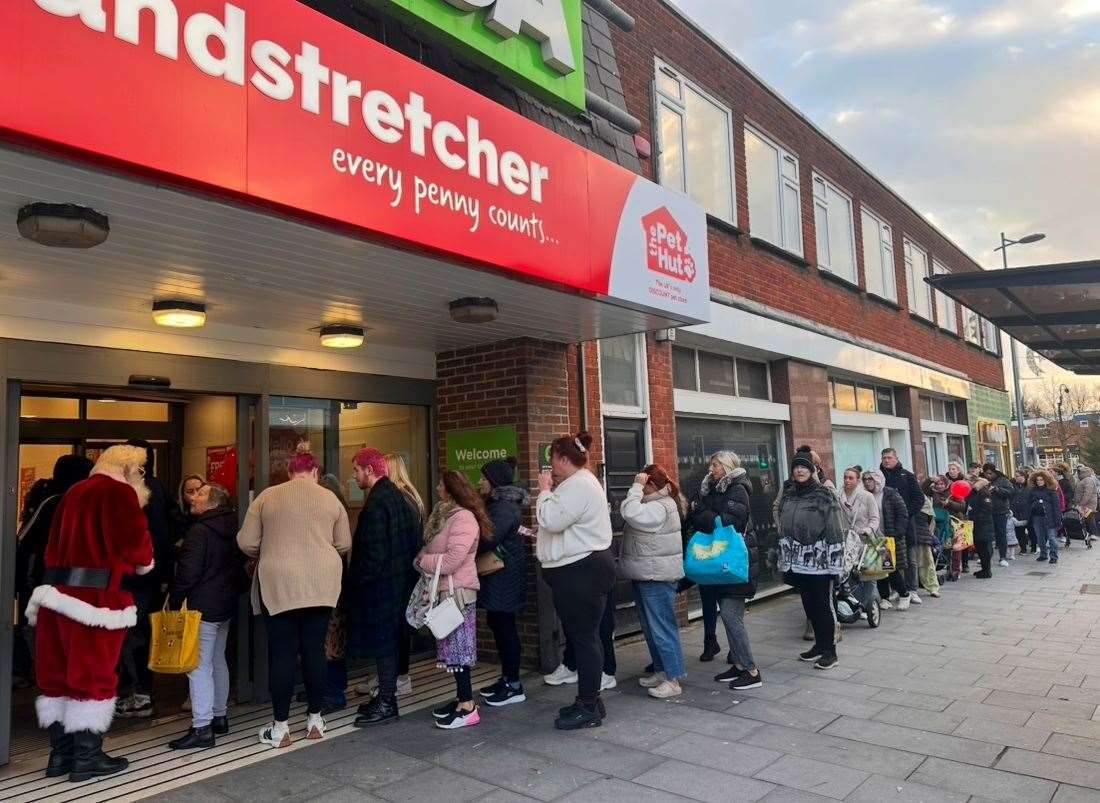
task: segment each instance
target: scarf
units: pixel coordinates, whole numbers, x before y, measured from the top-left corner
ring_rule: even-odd
[[[433,509],[425,526],[424,537],[425,546],[431,543],[445,527],[447,519],[457,511],[459,506],[452,502],[440,502]]]
[[[705,473],[700,487],[700,492],[703,497],[714,491],[720,494],[724,494],[735,480],[748,473],[743,467],[739,467],[728,472],[720,479],[715,482],[709,470]]]

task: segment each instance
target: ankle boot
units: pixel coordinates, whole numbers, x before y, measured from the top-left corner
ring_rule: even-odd
[[[200,728],[193,727],[189,729],[188,733],[181,737],[170,742],[168,746],[173,750],[197,749],[210,748],[215,747],[215,736],[212,726],[208,725]]]
[[[715,635],[705,636],[704,648],[699,660],[703,662],[710,662],[721,650],[720,646]]]
[[[229,732],[229,721],[227,716],[215,716],[212,721],[211,725],[214,735],[227,735]]]
[[[128,759],[109,756],[102,751],[103,735],[89,731],[80,731],[73,734],[73,762],[69,780],[73,782],[78,782],[113,774],[127,769],[129,765]]]
[[[47,778],[59,777],[67,774],[71,771],[73,762],[73,738],[71,734],[65,734],[62,723],[53,723],[48,729],[51,749],[45,774]]]

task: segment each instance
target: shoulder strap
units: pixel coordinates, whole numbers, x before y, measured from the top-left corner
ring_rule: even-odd
[[[17,532],[17,540],[21,540],[31,529],[35,523],[45,505],[52,500],[60,498],[60,494],[54,494],[43,500],[37,507],[33,513],[31,519]]]

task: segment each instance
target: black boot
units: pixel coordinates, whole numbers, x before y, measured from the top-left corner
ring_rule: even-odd
[[[607,712],[605,704],[601,696],[596,697],[596,704],[601,720],[606,718]],[[573,708],[581,704],[580,698],[577,696],[572,704],[559,708],[558,715],[563,717]]]
[[[73,762],[73,738],[71,734],[65,734],[62,723],[54,723],[48,728],[51,750],[45,774],[47,778],[59,777],[67,774],[71,771]]]
[[[208,748],[213,748],[215,745],[215,737],[212,725],[208,725],[200,728],[190,728],[187,734],[168,743],[169,748],[173,750],[178,750]]]
[[[578,699],[574,704],[559,712],[559,716],[555,721],[555,728],[561,730],[574,730],[597,727],[603,723],[598,699],[594,704],[583,703]]]
[[[211,723],[211,727],[215,735],[225,735],[229,733],[229,721],[227,716],[215,716]]]
[[[721,649],[717,639],[715,635],[705,636],[704,648],[699,660],[703,662],[709,662],[713,660],[716,655],[720,653]]]
[[[78,782],[113,774],[128,769],[129,763],[127,759],[108,756],[102,750],[103,734],[86,731],[80,731],[72,734],[74,748],[72,769],[69,776],[69,781]]]
[[[353,726],[361,728],[368,727],[396,722],[399,718],[399,713],[396,699],[383,700],[379,697],[364,705],[360,706],[358,710],[359,714],[354,721]]]

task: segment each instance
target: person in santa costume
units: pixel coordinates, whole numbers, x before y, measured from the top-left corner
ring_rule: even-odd
[[[133,596],[121,585],[126,576],[147,573],[153,569],[153,546],[143,508],[149,494],[144,481],[145,450],[134,446],[113,446],[102,454],[88,479],[74,485],[63,497],[54,516],[45,556],[44,582],[33,591],[27,611],[28,622],[36,626],[36,681],[43,694],[35,701],[39,722],[50,733],[51,751],[46,772],[48,778],[68,774],[71,781],[82,781],[127,769],[127,759],[111,757],[102,752],[103,734],[109,729],[115,710],[117,682],[116,668],[126,631],[137,622]]]

